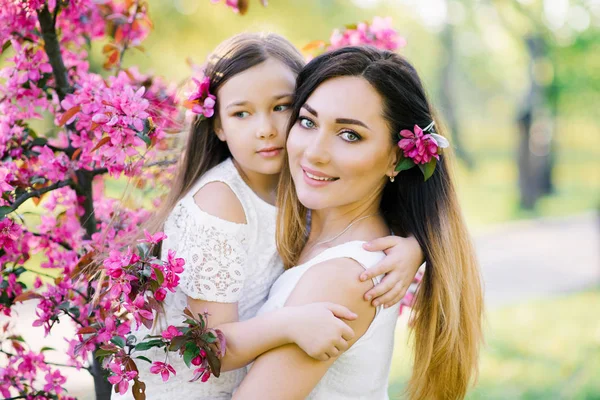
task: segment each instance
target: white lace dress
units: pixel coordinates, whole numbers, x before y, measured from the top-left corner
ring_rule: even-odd
[[[386,309],[381,306],[376,310],[376,314],[371,324],[363,336],[356,341],[353,346],[339,357],[331,366],[307,398],[311,400],[388,400],[388,377],[390,370],[394,344],[394,333],[400,305],[398,304]],[[374,266],[386,255],[382,252],[368,252],[362,248],[363,241],[351,241],[325,250],[307,262],[285,271],[272,286],[267,302],[260,308],[257,315],[273,311],[285,306],[286,301],[306,271],[315,265],[330,259],[341,258],[352,258],[366,269]],[[383,275],[373,278],[374,285],[379,283]]]
[[[259,198],[241,178],[231,159],[227,159],[204,175],[193,188],[176,206],[166,222],[164,230],[168,238],[163,242],[162,253],[165,258],[170,248],[176,251],[178,257],[184,258],[186,262],[177,291],[168,295],[164,302],[165,316],[158,322],[162,330],[169,325],[182,325],[182,312],[186,305],[186,295],[192,298],[215,302],[232,303],[237,301],[240,321],[252,318],[266,300],[272,284],[283,271],[283,265],[278,255],[275,242],[276,208]],[[139,359],[140,378],[146,385],[146,399],[168,399],[229,400],[235,388],[239,385],[246,373],[246,368],[222,373],[219,378],[212,377],[205,383],[198,382],[188,383],[193,375],[193,369],[189,369],[177,353],[169,354],[169,362],[175,369],[177,374],[164,383],[160,376],[149,372],[150,364]],[[246,224],[239,224],[223,220],[202,211],[196,204],[193,197],[201,187],[211,182],[222,182],[228,185],[241,202],[246,216]],[[164,351],[152,349],[138,355],[144,355],[154,361],[165,361]],[[124,396],[113,394],[114,399],[132,399],[131,390]],[[142,338],[150,332],[143,327],[135,336]]]

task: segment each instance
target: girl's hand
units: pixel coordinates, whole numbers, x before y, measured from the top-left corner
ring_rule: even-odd
[[[365,294],[365,300],[372,301],[372,305],[376,307],[383,304],[385,308],[389,307],[399,302],[405,295],[419,268],[424,263],[424,257],[421,249],[416,239],[412,236],[405,238],[398,236],[389,236],[377,239],[363,245],[364,249],[370,251],[385,251],[386,257],[375,266],[365,271],[359,278],[364,281],[385,273],[383,280]]]
[[[290,312],[289,337],[295,343],[309,356],[321,361],[326,361],[333,357],[337,357],[349,348],[349,341],[354,338],[354,331],[342,320],[355,320],[358,316],[347,308],[338,304],[325,302],[289,307]]]

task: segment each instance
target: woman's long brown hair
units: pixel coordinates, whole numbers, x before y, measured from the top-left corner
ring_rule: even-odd
[[[402,171],[394,181],[386,184],[382,192],[380,211],[395,233],[404,236],[415,235],[425,255],[426,269],[413,310],[415,318],[414,331],[414,361],[412,374],[407,391],[411,400],[451,399],[464,399],[469,386],[476,377],[478,368],[478,357],[482,336],[483,295],[480,274],[473,247],[463,219],[449,168],[450,149],[445,149],[432,177],[425,182],[419,168]],[[425,128],[435,117],[419,77],[413,66],[397,54],[368,47],[348,47],[318,56],[308,64],[298,77],[290,127],[295,123],[301,107],[320,84],[329,79],[342,76],[361,76],[371,84],[383,99],[385,117],[390,128],[391,140],[395,143],[399,141],[398,134],[402,129],[413,129],[415,124]],[[287,160],[281,174],[278,194],[277,245],[286,268],[295,265],[306,241],[306,208],[298,201]]]

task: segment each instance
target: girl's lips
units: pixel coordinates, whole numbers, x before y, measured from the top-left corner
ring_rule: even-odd
[[[268,158],[276,157],[276,156],[280,155],[283,149],[284,148],[278,147],[270,147],[272,148],[267,148],[257,151],[257,153],[263,157]]]

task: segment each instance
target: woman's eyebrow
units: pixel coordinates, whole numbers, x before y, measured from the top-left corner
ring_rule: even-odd
[[[246,101],[239,101],[228,104],[225,108],[227,108],[226,109],[237,106],[243,106],[248,104],[250,102]]]
[[[366,124],[359,120],[346,118],[338,118],[337,120],[336,118],[336,123],[341,124],[347,124],[358,125],[366,128],[370,130],[370,129]]]
[[[305,109],[316,117],[318,117],[318,114],[316,110],[315,110],[306,103],[301,107]]]

